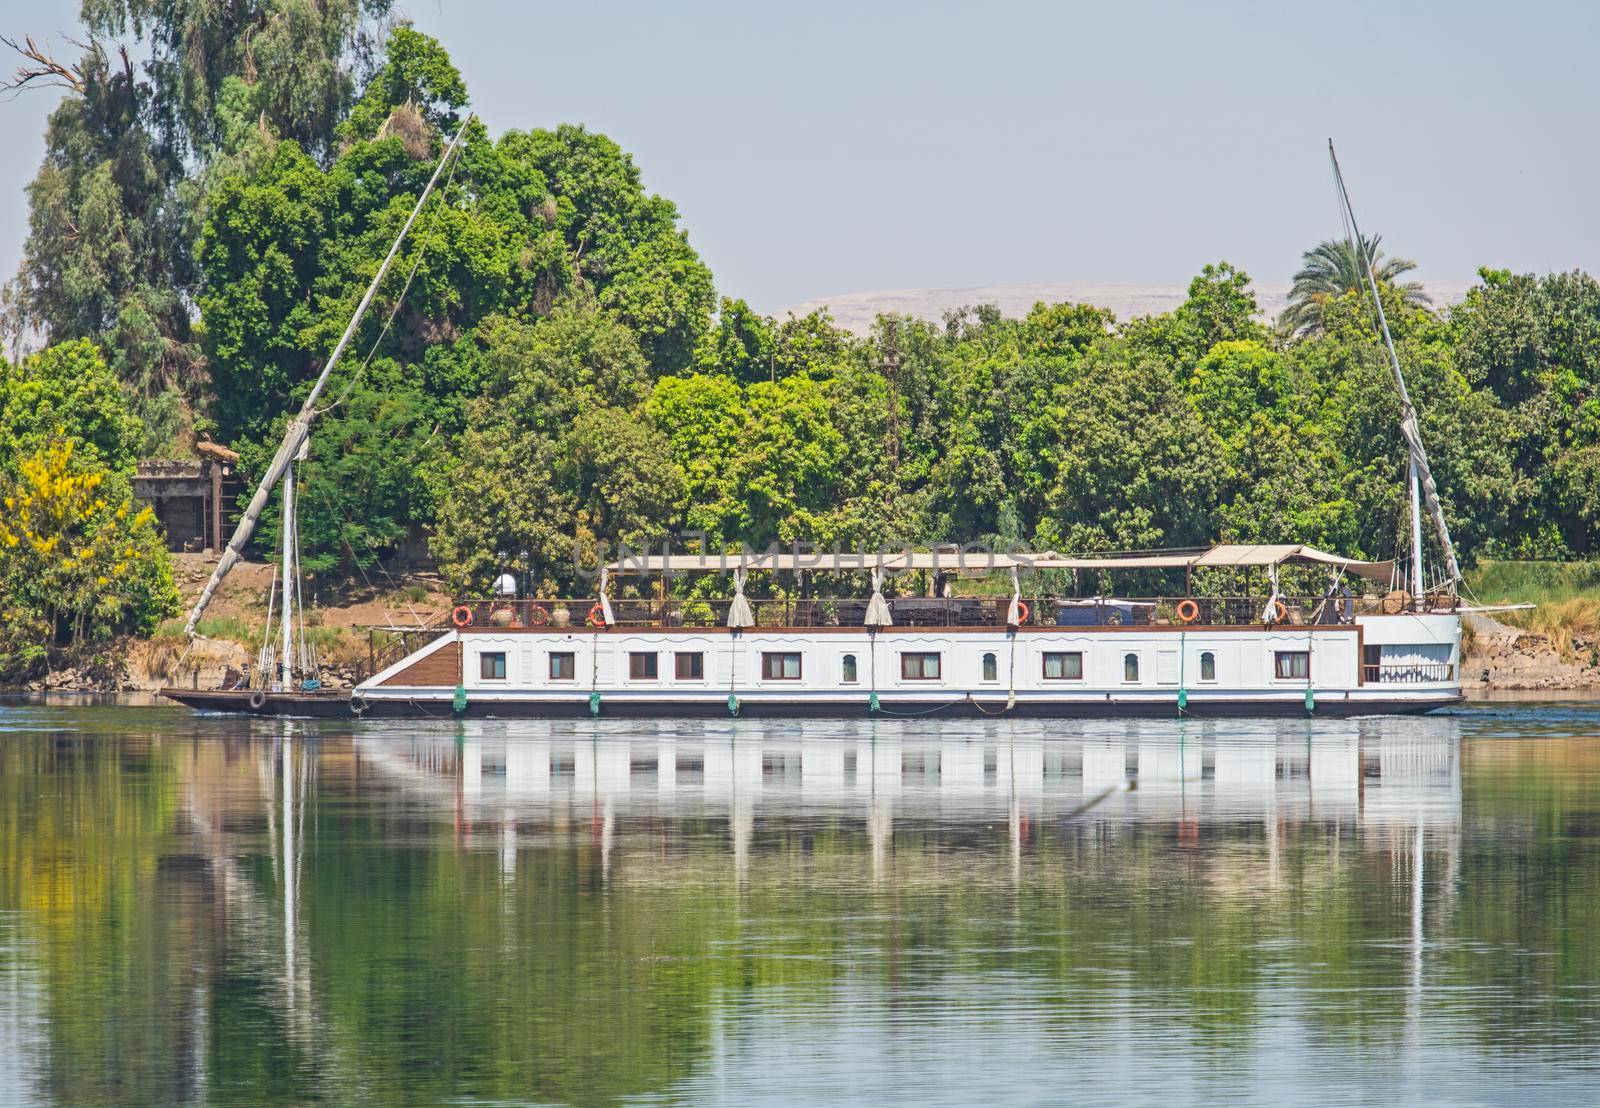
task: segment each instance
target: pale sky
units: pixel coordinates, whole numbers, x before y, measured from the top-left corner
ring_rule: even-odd
[[[524,3],[505,0],[401,0],[400,9],[451,51],[491,132],[577,121],[608,134],[634,155],[649,188],[673,199],[720,289],[768,312],[827,294],[894,288],[1079,281],[1183,283],[1209,260],[1228,259],[1262,282],[1286,282],[1303,250],[1340,229],[1324,146],[1334,137],[1363,227],[1418,263],[1422,279],[1467,280],[1481,264],[1540,272],[1600,265],[1594,64],[1600,42],[1600,4],[1369,1],[1308,5],[1240,2],[742,3]],[[0,103],[0,272],[13,273],[25,233],[24,186],[36,170],[51,93]],[[76,0],[0,0],[0,32],[59,40],[74,27]]]

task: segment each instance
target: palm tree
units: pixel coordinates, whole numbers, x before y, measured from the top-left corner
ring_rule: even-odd
[[[1364,289],[1364,265],[1352,242],[1345,239],[1324,241],[1303,255],[1303,266],[1295,275],[1287,306],[1278,319],[1297,337],[1317,333],[1323,329],[1323,305],[1351,291]],[[1362,252],[1370,259],[1378,282],[1394,286],[1407,304],[1426,308],[1431,304],[1420,282],[1397,283],[1396,278],[1416,268],[1416,262],[1402,258],[1385,258],[1379,248],[1381,234],[1361,239]]]

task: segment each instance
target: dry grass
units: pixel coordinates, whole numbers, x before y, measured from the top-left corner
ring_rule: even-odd
[[[1525,617],[1523,623],[1529,630],[1545,635],[1565,659],[1574,653],[1574,638],[1590,640],[1600,637],[1600,597],[1574,597],[1569,599],[1545,603],[1527,613],[1516,613]]]
[[[177,638],[161,634],[152,638],[145,651],[145,666],[151,676],[165,682],[171,680],[176,662],[183,655],[184,643],[181,637]]]
[[[1498,562],[1485,562],[1469,574],[1468,584],[1477,598],[1486,604],[1507,603],[1533,603],[1534,609],[1495,614],[1500,621],[1546,637],[1564,659],[1570,660],[1576,651],[1574,639],[1593,640],[1600,638],[1600,562]]]

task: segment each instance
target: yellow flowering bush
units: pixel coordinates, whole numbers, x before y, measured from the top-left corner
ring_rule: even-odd
[[[39,671],[57,654],[69,654],[124,633],[150,634],[179,607],[169,558],[152,510],[135,506],[127,479],[93,459],[83,460],[74,439],[57,439],[20,458],[11,471],[0,474],[0,681],[20,681]]]

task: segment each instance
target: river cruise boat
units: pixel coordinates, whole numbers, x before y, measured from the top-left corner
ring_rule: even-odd
[[[1460,622],[1449,597],[1415,603],[1398,589],[1357,597],[1346,581],[1391,582],[1394,564],[1349,561],[1305,546],[1217,546],[1205,551],[1120,558],[993,555],[954,564],[962,556],[929,552],[844,558],[875,582],[871,595],[860,599],[748,600],[743,585],[752,573],[833,573],[837,559],[793,554],[643,557],[611,565],[608,574],[726,574],[735,584],[727,601],[657,599],[564,601],[501,599],[459,605],[449,626],[359,684],[352,701],[366,715],[905,716],[938,715],[1079,716],[1339,716],[1424,712],[1460,701]],[[1114,571],[1257,569],[1271,581],[1292,566],[1319,566],[1330,585],[1320,596],[1109,598],[998,597],[906,596],[886,600],[880,585],[887,574],[915,572],[922,581],[991,572],[1019,580],[1042,570]]]
[[[298,611],[294,463],[304,458],[319,397],[465,129],[448,148],[278,448],[186,624],[190,635],[225,574],[236,563],[275,487],[280,489],[283,520],[278,642],[265,641],[251,680],[223,690],[165,689],[165,696],[196,708],[272,715],[454,717],[571,716],[1304,716],[1427,712],[1460,701],[1459,568],[1398,359],[1387,343],[1410,472],[1409,572],[1403,582],[1394,562],[1360,562],[1299,545],[1229,546],[1113,557],[982,554],[961,548],[854,555],[792,553],[639,555],[600,568],[597,595],[579,600],[498,597],[462,603],[433,626],[388,630],[363,679],[350,692],[323,689]],[[1183,579],[1183,588],[1166,597],[1053,597],[1042,585],[1064,579],[1100,583],[1125,572],[1133,583]],[[732,580],[721,600],[673,599],[671,577],[715,574]],[[1433,587],[1424,587],[1422,523],[1425,503],[1445,564]],[[951,581],[996,574],[1010,578],[1009,595],[957,596]],[[744,591],[751,574],[779,574],[785,599],[750,599]],[[888,596],[884,582],[912,573],[922,595]],[[1375,279],[1368,279],[1378,322],[1389,340]],[[1334,163],[1347,224],[1355,222]]]
[[[1295,544],[1106,558],[906,552],[881,555],[650,555],[608,565],[597,597],[573,600],[499,598],[464,602],[432,628],[393,631],[370,676],[349,693],[241,689],[228,692],[169,690],[168,696],[196,707],[368,717],[735,716],[897,717],[938,715],[1083,717],[1340,716],[1425,712],[1460,701],[1460,621],[1449,593],[1420,599],[1387,586],[1358,594],[1349,584],[1391,585],[1395,563],[1354,561]],[[1049,570],[1086,573],[1243,570],[1272,583],[1283,576],[1316,577],[1327,585],[1319,596],[1292,596],[1271,588],[1265,595],[1067,598],[1022,595],[1021,582]],[[750,600],[743,591],[749,577],[771,572],[797,582],[813,575],[871,577],[872,593],[858,598]],[[909,572],[923,583],[1002,573],[1013,583],[1005,596],[884,596],[884,579]],[[661,598],[667,577],[720,574],[732,579],[732,595],[720,601]],[[608,596],[609,581],[633,575],[662,578],[633,598]]]

